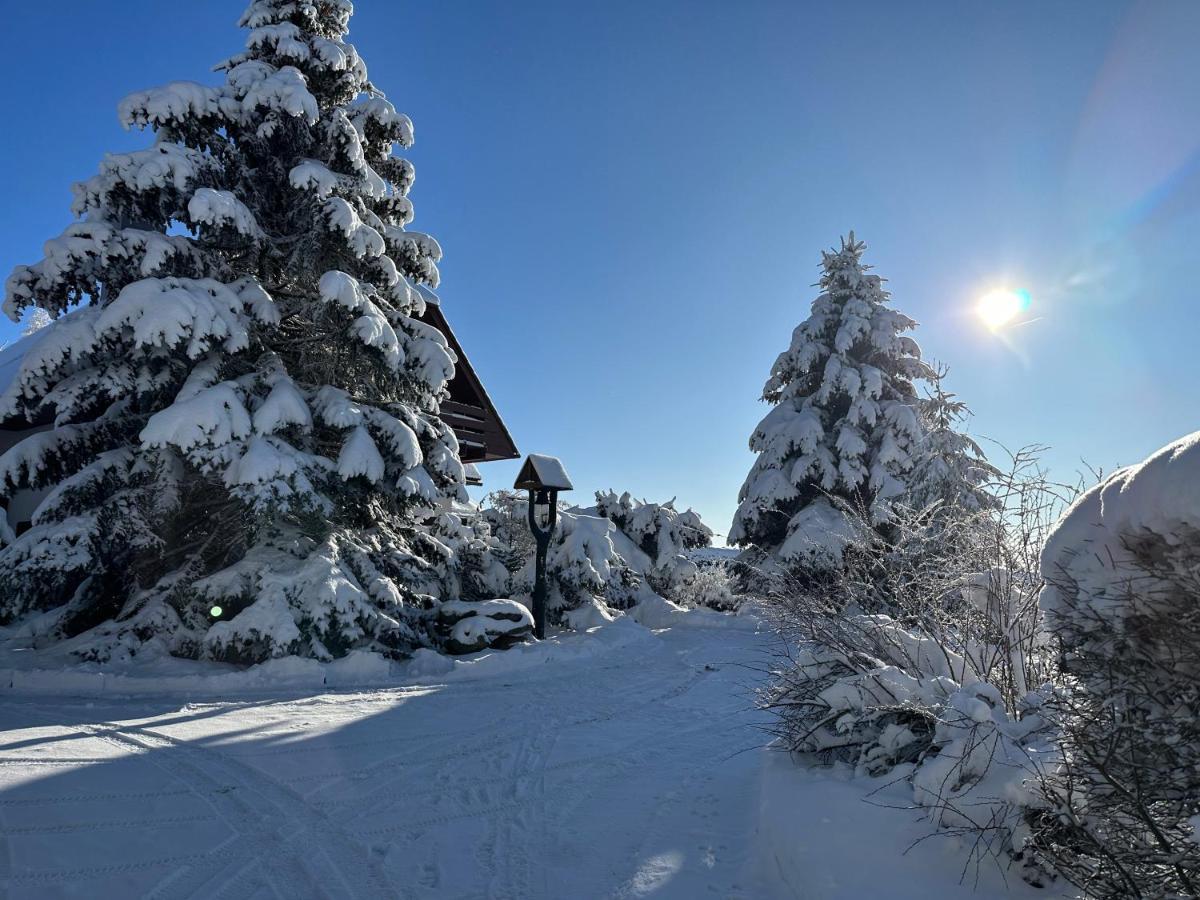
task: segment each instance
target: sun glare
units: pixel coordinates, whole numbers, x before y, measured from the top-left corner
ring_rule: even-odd
[[[998,289],[985,294],[979,301],[976,309],[981,320],[991,331],[997,331],[1009,324],[1030,306],[1030,295],[1026,290]]]

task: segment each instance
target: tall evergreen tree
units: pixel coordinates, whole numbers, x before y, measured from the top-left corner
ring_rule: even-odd
[[[812,304],[810,317],[794,330],[789,348],[776,359],[761,398],[773,406],[751,435],[749,448],[759,454],[742,488],[729,540],[736,545],[754,545],[787,561],[821,564],[838,563],[846,546],[861,535],[861,529],[885,526],[891,515],[891,502],[905,493],[908,472],[923,431],[914,381],[934,378],[934,372],[921,359],[919,346],[907,334],[917,323],[886,305],[890,297],[879,277],[861,262],[865,245],[851,232],[838,249],[823,253],[820,294]]]
[[[480,545],[477,534],[435,509],[443,497],[465,497],[457,441],[438,413],[455,360],[441,333],[417,319],[437,278],[440,249],[432,238],[409,229],[413,167],[392,150],[412,144],[412,125],[368,80],[365,64],[345,38],[352,9],[350,0],[255,0],[241,18],[249,33],[245,51],[219,65],[221,86],[176,82],[130,95],[119,106],[121,122],[156,134],[149,149],[104,157],[96,177],[75,186],[74,223],[46,245],[45,260],[17,268],[8,280],[4,311],[16,321],[27,307],[41,307],[55,317],[0,398],[0,417],[11,423],[53,416],[55,429],[29,437],[0,458],[0,485],[7,497],[20,488],[54,487],[24,535],[7,534],[0,555],[0,619],[64,604],[48,637],[72,637],[88,630],[94,656],[133,651],[153,637],[179,655],[250,661],[293,652],[325,659],[360,647],[400,652],[431,641],[426,608],[458,588],[456,550]]]

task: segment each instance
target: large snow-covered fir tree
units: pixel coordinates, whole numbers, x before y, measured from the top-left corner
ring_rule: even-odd
[[[456,439],[437,412],[455,361],[441,333],[416,319],[438,277],[439,246],[433,239],[408,229],[413,166],[392,152],[412,143],[412,125],[368,80],[365,64],[345,38],[352,9],[350,0],[255,0],[241,18],[249,33],[244,52],[219,65],[223,85],[176,82],[130,95],[118,107],[122,123],[156,134],[148,149],[105,157],[96,176],[74,187],[76,223],[46,245],[43,261],[16,269],[8,280],[4,311],[15,320],[30,306],[54,316],[0,401],[6,423],[52,416],[56,428],[27,438],[0,459],[3,492],[53,486],[24,535],[6,531],[0,558],[0,620],[62,605],[45,639],[88,633],[93,656],[135,652],[149,639],[182,656],[250,661],[291,653],[327,658],[361,647],[399,653],[432,641],[428,608],[461,589],[460,558],[486,552],[486,537],[435,509],[442,498],[465,497]]]
[[[934,378],[934,371],[922,361],[918,344],[904,333],[915,327],[915,321],[890,307],[881,279],[861,262],[865,246],[851,232],[838,249],[823,253],[820,293],[812,305],[810,317],[794,330],[790,346],[775,361],[761,398],[773,406],[750,437],[750,449],[759,454],[742,488],[729,539],[731,544],[757,547],[784,560],[821,566],[838,563],[846,546],[861,538],[863,529],[885,526],[891,515],[891,503],[903,495],[923,429],[914,381]]]

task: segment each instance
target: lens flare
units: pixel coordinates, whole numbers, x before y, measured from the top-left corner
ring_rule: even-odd
[[[222,607],[218,605],[214,605],[210,610],[210,616],[214,618],[218,618],[222,616],[223,612]]]
[[[976,308],[977,313],[985,325],[992,331],[997,331],[1010,324],[1030,306],[1031,298],[1028,291],[1021,289],[998,289],[985,294],[979,301]]]

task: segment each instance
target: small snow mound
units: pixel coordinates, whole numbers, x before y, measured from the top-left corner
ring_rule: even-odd
[[[420,648],[414,651],[406,666],[406,674],[413,678],[438,677],[454,671],[456,667],[455,661],[448,657],[426,648]]]
[[[577,608],[564,612],[563,617],[564,623],[573,630],[582,632],[592,628],[600,627],[612,624],[620,614],[612,610],[596,598],[590,598]]]
[[[510,599],[492,599],[483,601],[471,601],[453,600],[442,603],[437,610],[438,625],[445,638],[445,648],[449,653],[457,655],[473,653],[489,648],[504,649],[533,636],[534,620],[529,610],[522,604]]]
[[[639,603],[628,610],[626,614],[644,627],[651,628],[664,628],[679,624],[680,620],[689,615],[688,610],[669,600],[657,595],[650,595],[644,597]]]
[[[335,687],[375,685],[387,683],[392,680],[392,662],[378,653],[362,650],[353,650],[346,656],[325,664],[325,685]]]

